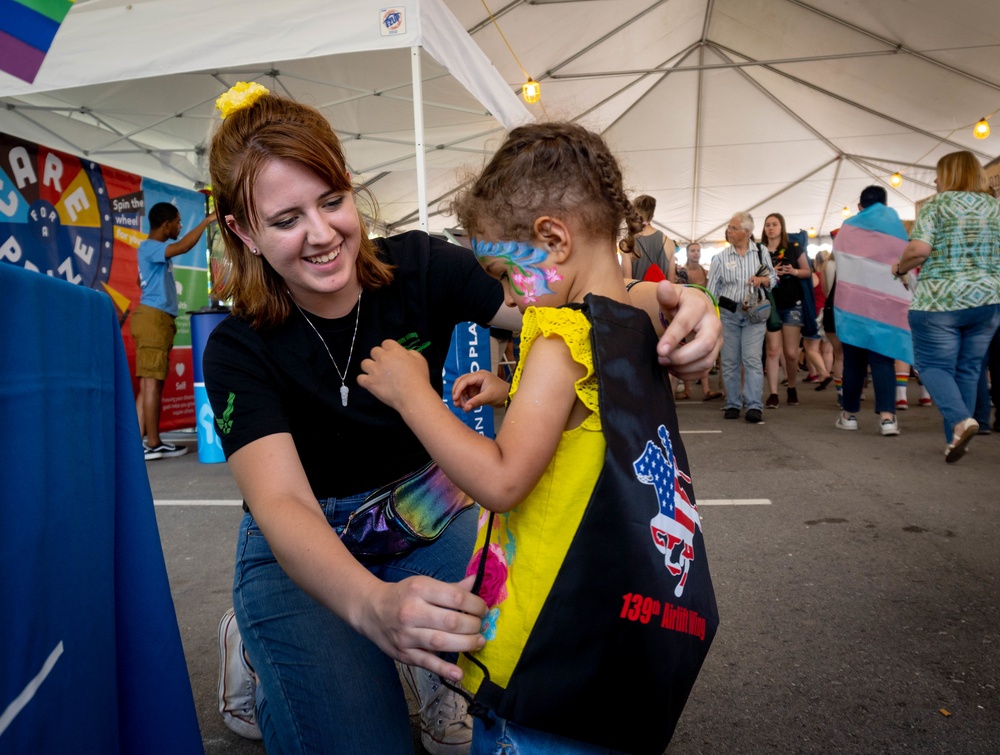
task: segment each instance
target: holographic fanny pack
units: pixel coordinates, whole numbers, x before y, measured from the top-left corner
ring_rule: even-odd
[[[455,485],[435,463],[430,463],[401,479],[373,491],[351,515],[340,536],[345,545],[360,561],[371,561],[398,557],[436,540],[459,514],[473,505],[473,499]]]

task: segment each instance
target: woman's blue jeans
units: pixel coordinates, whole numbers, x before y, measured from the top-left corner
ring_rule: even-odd
[[[233,591],[234,609],[247,654],[258,677],[257,714],[268,755],[296,753],[346,753],[395,755],[413,750],[413,740],[405,698],[394,662],[370,641],[297,587],[281,568],[250,513],[245,515],[240,526]],[[368,567],[381,580],[394,583],[417,574],[455,583],[463,578],[474,547],[478,508],[474,506],[457,517],[437,541],[396,560]],[[366,494],[325,501],[321,503],[331,527],[342,527]]]
[[[909,316],[914,348],[915,366],[923,383],[943,416],[943,426],[947,444],[952,441],[954,426],[963,420],[973,416],[975,411],[978,385],[984,360],[992,338],[1000,322],[1000,304],[953,311],[939,312],[911,310]]]
[[[763,380],[762,349],[766,331],[766,323],[751,324],[743,311],[731,312],[722,309],[720,313],[723,335],[723,343],[721,351],[721,365],[723,382],[726,392],[725,408],[741,408],[744,404],[747,409],[763,410],[762,394]]]
[[[497,717],[494,724],[489,729],[480,718],[473,718],[473,739],[470,755],[620,755],[615,751],[517,725]]]

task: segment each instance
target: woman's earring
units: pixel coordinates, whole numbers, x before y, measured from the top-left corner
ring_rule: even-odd
[[[260,255],[260,252],[258,248],[254,247],[251,251],[253,255],[258,256]]]

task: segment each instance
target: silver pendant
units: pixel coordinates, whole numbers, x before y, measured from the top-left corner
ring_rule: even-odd
[[[340,392],[342,402],[342,406],[347,407],[348,403],[349,388],[344,384],[341,385]]]

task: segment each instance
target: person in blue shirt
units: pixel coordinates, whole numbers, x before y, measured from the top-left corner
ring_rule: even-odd
[[[159,431],[162,393],[168,370],[170,352],[176,332],[175,320],[178,313],[178,300],[172,258],[185,253],[193,248],[209,224],[216,219],[213,212],[181,238],[182,222],[178,208],[170,203],[161,202],[154,205],[149,212],[150,232],[137,249],[141,294],[140,301],[131,317],[131,331],[136,344],[136,375],[140,382],[136,405],[141,434],[146,438],[143,445],[145,460],[151,460],[183,455],[188,448],[161,441]]]

